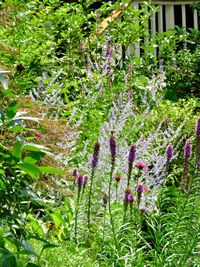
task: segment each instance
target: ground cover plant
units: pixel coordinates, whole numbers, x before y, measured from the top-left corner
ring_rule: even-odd
[[[94,11],[91,1],[79,2],[74,1],[14,1],[10,0],[0,3],[1,18],[0,23],[1,84],[0,91],[0,227],[0,266],[138,266],[178,266],[183,267],[200,266],[199,250],[200,246],[200,197],[199,193],[200,129],[199,99],[192,95],[172,101],[171,92],[177,93],[179,89],[198,92],[198,76],[193,75],[192,67],[198,75],[198,43],[177,52],[181,42],[189,42],[188,32],[180,31],[173,31],[154,36],[142,47],[143,55],[140,59],[134,55],[123,58],[119,48],[121,44],[125,50],[140,38],[151,37],[145,27],[156,7],[145,3],[137,11],[126,0],[121,21],[114,21],[108,28],[105,35],[98,35],[100,22],[121,4],[106,2]],[[161,46],[158,57],[154,57],[155,46]],[[185,71],[177,74],[177,67]]]

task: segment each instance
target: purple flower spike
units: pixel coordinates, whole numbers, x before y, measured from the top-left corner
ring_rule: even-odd
[[[73,170],[72,174],[75,178],[76,177],[78,176],[78,172],[76,168],[74,169]]]
[[[136,155],[136,145],[134,144],[132,144],[129,151],[128,160],[130,163],[133,163],[134,159],[135,161]]]
[[[167,148],[166,146],[166,151],[165,152],[167,156],[167,160],[169,161],[173,158],[174,154],[174,150],[172,145],[170,144],[168,144]]]
[[[135,199],[132,193],[131,192],[128,196],[128,201],[130,202],[131,206],[135,200]]]
[[[186,158],[190,158],[191,157],[192,149],[192,145],[190,140],[187,140],[184,147],[184,157]]]
[[[88,181],[88,177],[89,176],[85,175],[83,177],[83,193],[84,193],[86,185],[87,185]]]
[[[128,188],[127,188],[124,195],[124,203],[127,203],[129,200],[129,195],[131,194],[131,190]]]
[[[92,167],[93,169],[97,166],[99,161],[98,158],[94,157],[94,154],[92,157],[91,163],[92,161]]]
[[[116,155],[116,144],[115,137],[113,135],[112,133],[112,135],[109,142],[110,146],[110,150],[112,159],[112,163],[114,164]]]
[[[83,185],[85,186],[88,182],[88,177],[89,176],[85,175],[83,177]]]
[[[143,193],[145,189],[143,184],[137,184],[136,189],[137,193],[138,207],[139,207],[141,201],[142,193]]]
[[[105,192],[102,198],[103,204],[106,206],[108,202],[108,196]]]
[[[136,187],[136,191],[139,193],[143,193],[144,191],[144,185],[142,184],[138,184]]]
[[[92,169],[93,169],[97,166],[99,158],[100,146],[99,142],[97,141],[94,146],[92,160],[91,159],[92,165]]]
[[[83,177],[82,175],[79,175],[76,182],[77,182],[78,186],[82,186],[83,184],[83,180],[84,182]]]
[[[200,136],[200,119],[199,117],[196,125],[196,136]]]
[[[134,144],[132,144],[129,150],[128,159],[128,174],[127,187],[129,187],[131,176],[133,165],[133,161],[135,160],[136,156],[136,145]]]
[[[124,203],[128,203],[129,201],[129,196],[132,194],[130,189],[128,187],[125,191],[124,199]]]

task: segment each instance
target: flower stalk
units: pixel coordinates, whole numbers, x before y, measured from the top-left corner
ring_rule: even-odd
[[[109,180],[108,197],[108,207],[110,218],[110,222],[112,230],[114,242],[115,242],[115,247],[117,248],[118,246],[116,236],[114,224],[114,220],[111,207],[111,191],[113,175],[115,166],[116,154],[117,147],[116,145],[116,141],[114,136],[112,132],[109,142],[111,157],[111,163],[110,176]]]
[[[130,206],[130,217],[132,221],[133,206],[133,202],[134,204],[135,199],[130,189],[128,187],[125,191],[123,202],[124,202],[124,216],[123,220],[124,224],[126,221],[126,217],[129,204]]]
[[[189,160],[191,156],[192,150],[192,145],[190,140],[187,140],[184,147],[184,160],[183,171],[182,184],[182,188],[183,192],[188,192],[189,190],[190,183],[189,166]]]
[[[98,141],[97,141],[94,146],[93,150],[93,154],[91,162],[92,163],[91,168],[91,176],[89,190],[88,202],[87,219],[88,229],[90,233],[90,223],[91,217],[90,219],[91,213],[91,203],[93,188],[93,183],[95,171],[98,164],[99,159],[100,145]]]
[[[144,185],[142,184],[138,184],[136,187],[137,197],[138,209],[140,206],[142,196],[142,194],[144,191]]]
[[[128,160],[128,176],[127,183],[127,187],[129,187],[130,183],[131,176],[133,167],[133,163],[136,157],[136,145],[134,144],[132,144],[129,151]]]
[[[113,177],[115,180],[116,181],[115,186],[116,191],[115,192],[115,199],[117,202],[117,197],[119,185],[121,178],[121,176],[119,175],[114,175]]]
[[[165,153],[167,158],[165,171],[166,173],[167,174],[169,170],[170,164],[173,158],[174,154],[174,149],[172,145],[170,144],[168,144],[166,148],[166,149]]]
[[[83,177],[84,176],[80,175],[77,177],[77,181],[76,182],[78,186],[78,191],[76,203],[75,216],[75,230],[74,228],[75,234],[74,232],[75,238],[75,242],[77,242],[77,233],[78,221],[79,205],[81,192],[83,184]]]
[[[105,232],[106,218],[106,210],[108,202],[108,197],[107,193],[104,193],[103,197],[102,198],[103,206],[104,210],[104,214],[103,227],[103,245],[104,243],[105,236]]]

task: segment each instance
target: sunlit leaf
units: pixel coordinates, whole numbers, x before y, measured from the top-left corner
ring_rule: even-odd
[[[13,147],[12,152],[12,156],[19,160],[20,158],[21,160],[22,150],[21,149],[22,145],[19,141],[16,141]]]
[[[44,146],[32,143],[27,143],[22,146],[22,150],[37,151],[41,151],[45,152],[45,150],[50,150],[50,149]]]
[[[49,174],[64,174],[64,171],[60,169],[51,167],[47,167],[43,166],[38,168],[42,171],[41,172]]]
[[[19,102],[15,101],[11,103],[10,103],[8,107],[7,107],[5,111],[9,119],[15,118],[13,117],[16,115],[18,108],[18,103]]]
[[[40,169],[34,165],[30,163],[26,163],[24,162],[18,165],[18,166],[20,169],[24,171],[33,178],[35,179],[39,179],[39,177],[41,173]]]
[[[56,227],[58,227],[63,224],[64,220],[61,214],[57,213],[51,213],[50,215],[54,222]]]

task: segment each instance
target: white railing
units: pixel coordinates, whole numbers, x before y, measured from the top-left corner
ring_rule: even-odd
[[[147,26],[151,32],[151,36],[152,36],[157,32],[161,33],[168,30],[173,29],[177,26],[181,27],[198,29],[198,21],[198,17],[197,10],[192,10],[192,9],[191,5],[194,4],[194,1],[152,1],[152,4],[159,8],[159,11],[154,13],[151,21],[150,25]],[[127,56],[128,56],[134,53],[136,56],[140,57],[140,43],[135,43],[134,45],[130,45],[127,50],[126,55]],[[137,0],[139,1],[134,1],[133,5],[134,5],[135,9],[139,9],[143,1]],[[178,20],[178,25],[177,23]]]

